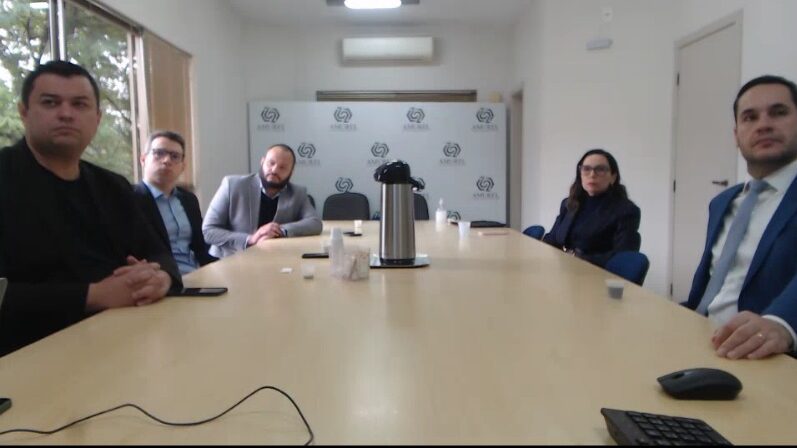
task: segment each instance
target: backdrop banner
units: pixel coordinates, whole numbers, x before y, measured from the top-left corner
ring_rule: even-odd
[[[308,188],[320,212],[327,197],[335,193],[349,191],[365,194],[368,198],[372,216],[380,210],[380,185],[373,178],[374,170],[386,161],[399,159],[409,163],[413,176],[422,179],[426,186],[421,193],[427,200],[432,220],[439,199],[443,198],[450,217],[467,220],[494,220],[506,223],[507,195],[507,145],[506,111],[503,103],[286,102],[254,101],[249,103],[249,160],[252,173],[259,169],[260,161],[268,147],[277,143],[286,143],[296,151],[297,160],[293,181]]]

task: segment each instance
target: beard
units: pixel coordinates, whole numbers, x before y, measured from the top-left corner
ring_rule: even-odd
[[[288,175],[285,179],[280,182],[275,182],[267,180],[265,173],[261,169],[260,174],[261,183],[265,189],[275,189],[280,190],[286,186],[289,183],[292,173]]]
[[[46,157],[56,159],[79,159],[87,147],[82,140],[78,138],[72,139],[62,139],[48,138],[41,136],[31,136],[28,141],[29,145]]]

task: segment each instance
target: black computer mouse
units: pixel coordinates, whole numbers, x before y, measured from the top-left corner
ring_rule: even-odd
[[[677,399],[698,400],[733,400],[742,389],[742,383],[734,375],[722,370],[710,368],[693,368],[678,371],[662,376],[657,379],[666,393]]]

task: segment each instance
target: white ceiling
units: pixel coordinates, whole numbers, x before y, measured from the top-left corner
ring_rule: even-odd
[[[425,25],[462,24],[505,26],[513,25],[533,0],[421,0],[419,5],[405,5],[397,9],[389,10],[351,10],[342,6],[327,6],[325,0],[227,0],[235,13],[248,22],[270,25],[288,26],[367,25],[392,25],[402,26]]]

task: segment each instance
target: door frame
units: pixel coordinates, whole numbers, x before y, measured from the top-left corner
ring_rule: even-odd
[[[681,69],[679,61],[680,51],[685,47],[720,31],[737,24],[740,26],[740,61],[743,61],[743,39],[744,35],[743,16],[743,10],[739,9],[675,41],[674,46],[674,58],[672,82],[673,87],[672,94],[671,140],[670,185],[675,190],[676,162],[677,151],[678,95],[678,77]],[[670,243],[668,249],[666,275],[669,285],[668,299],[673,300],[674,271],[673,269],[675,238],[674,230],[675,224],[675,192],[671,190],[669,205],[670,212],[669,239]],[[734,185],[738,180],[738,166],[735,174]],[[740,75],[742,71],[740,66]]]
[[[523,112],[523,87],[512,92],[509,102],[509,113],[507,139],[507,165],[506,169],[508,198],[507,203],[507,223],[510,227],[522,232],[523,200],[523,178]]]

